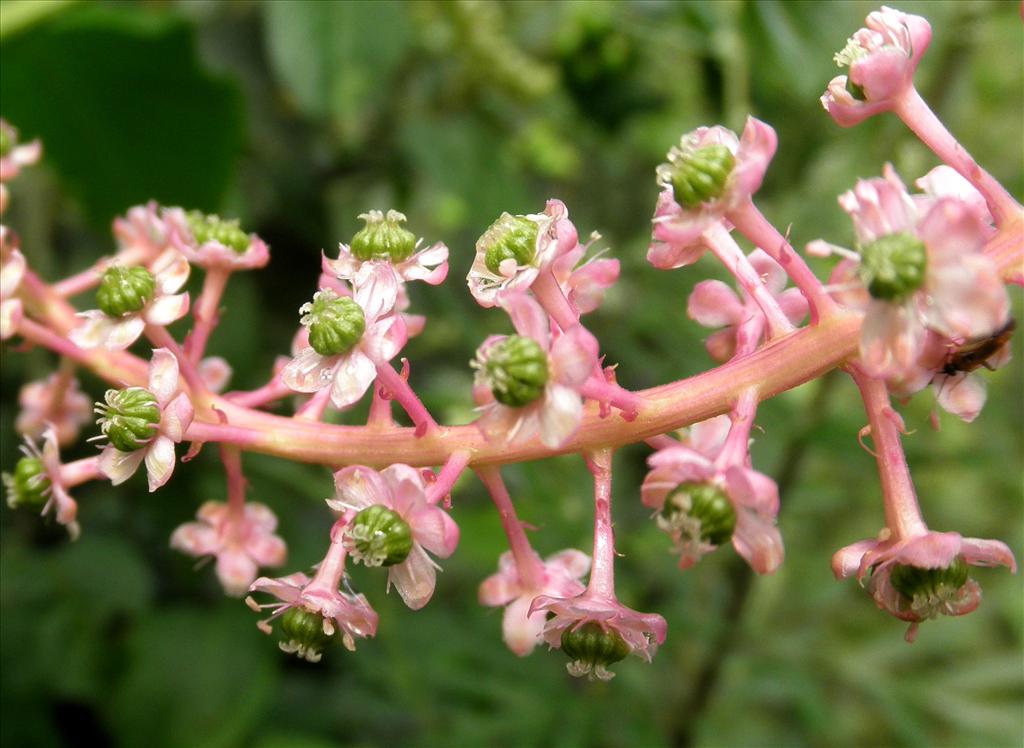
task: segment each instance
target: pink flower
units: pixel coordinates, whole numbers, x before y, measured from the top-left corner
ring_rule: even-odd
[[[23,386],[19,392],[18,401],[21,408],[14,426],[18,432],[32,438],[39,438],[47,428],[53,427],[59,445],[66,445],[75,441],[82,426],[92,420],[92,400],[80,391],[77,379],[62,373],[54,373],[44,380],[31,382]]]
[[[214,393],[220,393],[226,386],[231,377],[233,372],[231,367],[224,358],[217,356],[210,356],[201,360],[197,367],[200,378],[209,390]]]
[[[7,182],[18,176],[23,167],[35,164],[40,159],[42,152],[42,145],[38,139],[25,144],[18,144],[18,130],[4,120],[0,118],[0,137],[4,142],[4,152],[0,158],[0,182]]]
[[[427,555],[426,550],[441,558],[447,558],[454,552],[459,540],[458,526],[444,510],[428,502],[425,495],[426,487],[422,473],[407,465],[394,464],[380,472],[361,466],[351,466],[335,473],[336,499],[326,501],[332,509],[345,513],[349,520],[344,530],[346,547],[350,555],[361,554],[367,565],[379,565],[382,561],[359,552],[360,540],[372,540],[361,535],[356,528],[360,527],[359,513],[372,507],[383,507],[397,514],[411,533],[411,546],[404,560],[389,567],[388,586],[394,585],[408,607],[417,610],[425,606],[432,596],[436,581],[435,569],[439,568]]]
[[[392,274],[376,268],[363,285],[355,290],[354,299],[362,311],[365,324],[364,331],[352,348],[340,354],[323,356],[311,346],[304,349],[282,369],[282,379],[288,387],[299,392],[316,392],[326,387],[331,387],[330,398],[335,407],[343,408],[358,401],[376,378],[377,366],[385,364],[401,350],[408,338],[406,328],[401,316],[392,313],[397,297],[397,284]],[[301,323],[308,327],[316,322],[313,313],[318,302],[329,302],[340,297],[329,289],[323,289],[316,294],[312,303],[304,304],[300,311],[304,316]]]
[[[841,549],[833,556],[832,567],[837,580],[856,575],[858,581],[868,577],[866,584],[878,607],[911,624],[906,636],[908,642],[914,641],[919,623],[943,615],[959,616],[969,613],[980,605],[981,593],[979,585],[967,576],[966,565],[981,566],[1004,565],[1016,573],[1016,562],[1010,549],[1000,541],[964,537],[954,532],[935,532],[924,528],[921,532],[897,541],[886,528],[877,539],[863,540]]]
[[[700,235],[733,209],[739,207],[760,188],[764,175],[777,147],[777,137],[770,125],[748,116],[741,140],[732,131],[720,126],[702,127],[682,136],[680,144],[668,151],[668,162],[659,166],[657,172],[658,183],[662,188],[653,220],[653,239],[646,257],[650,263],[659,269],[670,269],[692,264],[702,256],[706,248]],[[700,187],[708,187],[706,192],[695,194],[691,205],[680,205],[677,187],[687,184],[693,169],[699,171],[704,178],[699,180]]]
[[[556,258],[551,267],[555,278],[572,307],[582,315],[598,309],[603,300],[605,291],[617,282],[620,272],[620,264],[617,259],[601,258],[598,254],[585,261],[582,261],[591,243],[601,237],[595,232],[588,244],[580,244]]]
[[[250,587],[250,591],[270,594],[281,602],[257,604],[251,596],[244,601],[250,608],[258,612],[269,608],[272,612],[270,617],[257,623],[260,630],[269,635],[272,631],[271,622],[283,616],[282,627],[286,637],[294,636],[278,643],[282,651],[295,654],[311,662],[320,661],[323,647],[340,632],[342,644],[350,651],[355,651],[355,639],[375,636],[379,617],[362,594],[341,593],[338,588],[344,577],[345,550],[340,532],[332,531],[331,544],[312,581],[306,574],[299,572],[280,578],[260,577]],[[296,611],[303,618],[310,616],[316,617],[319,630],[315,632],[304,626],[298,626],[299,631],[290,630],[288,615]]]
[[[157,203],[152,201],[146,204],[132,207],[124,217],[116,217],[113,223],[113,233],[119,245],[118,259],[125,264],[148,264],[170,248],[169,230],[159,215]]]
[[[531,612],[530,607],[535,597],[542,595],[560,598],[573,598],[584,592],[584,586],[580,581],[590,568],[590,557],[576,549],[567,549],[553,555],[543,562],[535,556],[536,565],[542,569],[541,578],[534,584],[527,584],[521,579],[514,556],[510,551],[503,553],[499,559],[498,572],[482,582],[479,589],[479,600],[482,605],[493,607],[505,606],[502,627],[504,642],[512,652],[521,657],[530,654],[543,637],[543,630],[547,620],[545,615],[538,611]]]
[[[99,465],[101,470],[116,486],[130,478],[144,461],[147,469],[149,491],[153,492],[165,484],[172,475],[176,461],[174,445],[180,442],[192,420],[194,412],[190,399],[185,393],[178,394],[178,362],[172,353],[164,348],[154,349],[149,369],[149,379],[147,391],[155,397],[160,413],[155,435],[139,448],[132,451],[122,451],[109,444],[101,452]],[[108,406],[119,391],[108,389],[107,396]],[[101,426],[106,434],[110,422],[100,418]],[[142,388],[128,388],[134,390]]]
[[[62,477],[61,464],[56,433],[53,428],[47,428],[43,434],[43,445],[41,451],[30,437],[26,436],[24,445],[19,448],[26,458],[39,460],[42,470],[32,479],[31,489],[37,490],[40,483],[45,482],[46,486],[40,493],[48,498],[41,511],[41,516],[45,516],[52,511],[58,523],[65,526],[71,540],[77,540],[80,534],[80,528],[76,520],[78,504],[68,493]],[[14,508],[18,498],[14,477],[5,473],[3,479],[8,495],[8,504]]]
[[[269,508],[259,503],[247,502],[238,510],[222,502],[206,501],[197,512],[198,522],[184,523],[176,529],[170,539],[171,547],[189,555],[198,557],[211,556],[216,557],[216,573],[227,594],[241,597],[257,578],[259,567],[276,567],[284,563],[287,551],[285,543],[275,532],[278,520]]]
[[[913,85],[913,77],[919,62],[931,41],[931,27],[923,17],[908,14],[883,6],[880,11],[871,12],[866,19],[867,28],[860,29],[849,39],[846,47],[834,56],[837,66],[849,68],[849,78],[844,75],[833,78],[821,100],[823,106],[840,126],[849,127],[876,113],[892,109],[896,100],[905,94]]]
[[[687,312],[690,318],[709,328],[722,328],[707,338],[704,345],[716,361],[726,361],[733,357],[736,346],[737,331],[740,324],[752,315],[761,314],[760,306],[741,289],[738,296],[727,284],[717,280],[706,280],[696,285],[688,300]],[[806,299],[797,288],[786,289],[787,276],[781,266],[759,248],[749,255],[750,263],[761,277],[767,289],[791,323],[798,324],[805,316],[808,308]]]
[[[932,201],[923,215],[890,165],[886,165],[882,179],[860,180],[854,189],[839,197],[840,204],[852,218],[859,245],[859,255],[838,250],[859,260],[858,273],[870,292],[861,336],[861,359],[872,376],[894,377],[912,368],[922,352],[928,328],[953,340],[971,340],[988,336],[1005,325],[1009,312],[1008,297],[994,265],[982,252],[989,231],[969,203],[950,197]],[[819,243],[819,251],[835,248]]]
[[[922,190],[924,194],[916,194],[912,196],[921,214],[925,213],[933,204],[945,198],[954,198],[966,204],[988,230],[987,235],[995,234],[994,220],[983,195],[966,179],[950,166],[942,164],[935,167],[922,177],[915,180],[915,185]]]
[[[477,369],[475,391],[482,412],[477,424],[488,438],[501,438],[511,444],[524,442],[539,434],[544,445],[554,448],[566,442],[577,430],[582,419],[583,401],[580,390],[593,371],[597,361],[598,346],[595,338],[580,325],[575,325],[553,340],[547,316],[534,300],[521,293],[503,296],[500,303],[509,313],[518,336],[492,336],[479,348],[473,366]]]
[[[16,236],[5,227],[0,227],[2,242],[0,242],[0,339],[6,340],[15,334],[22,315],[22,301],[16,296],[27,266],[26,260],[19,250]]]
[[[505,212],[476,243],[476,255],[467,279],[471,293],[481,306],[492,307],[498,303],[498,297],[502,292],[516,289],[524,291],[530,287],[541,271],[549,268],[556,258],[577,247],[578,236],[575,226],[569,221],[567,208],[559,199],[547,200],[545,213],[514,217]]]
[[[155,260],[150,269],[156,284],[154,295],[138,311],[126,313],[116,317],[109,316],[99,309],[82,312],[76,315],[85,319],[84,323],[69,332],[69,338],[78,346],[84,348],[103,347],[112,350],[124,350],[137,340],[147,325],[165,326],[187,314],[189,303],[189,293],[177,293],[186,282],[190,273],[189,263],[183,255],[172,249],[166,251]]]
[[[212,216],[208,219],[231,228],[238,239],[237,246],[231,246],[212,236],[201,241],[196,237],[189,219],[198,220],[201,224],[208,218],[187,214],[181,207],[163,209],[162,215],[171,244],[186,257],[188,261],[207,270],[217,268],[230,271],[255,269],[264,267],[270,260],[269,247],[255,234],[245,235],[237,226],[237,222],[222,221],[217,216]]]
[[[356,256],[347,244],[339,244],[339,255],[337,259],[331,260],[324,256],[322,262],[323,272],[352,283],[355,288],[360,284],[361,280],[377,266],[389,269],[399,282],[406,281],[422,280],[431,285],[437,285],[443,282],[447,276],[449,251],[445,243],[439,242],[419,250],[422,239],[418,239],[415,243],[412,253],[407,258],[382,258],[374,257],[364,260]],[[396,226],[406,221],[406,216],[398,211],[390,210],[385,214],[377,210],[372,210],[358,217],[371,225],[387,222]]]
[[[644,614],[622,605],[614,596],[606,596],[588,591],[573,597],[557,597],[543,595],[535,598],[529,610],[529,614],[542,613],[549,615],[542,636],[550,648],[563,648],[563,636],[568,632],[575,632],[588,628],[599,628],[604,634],[619,638],[629,651],[623,654],[635,654],[649,663],[667,635],[667,625],[663,617],[656,614]],[[602,680],[609,680],[615,675],[602,663],[580,659],[571,661],[567,666],[569,673],[576,677],[587,675]]]
[[[757,573],[773,573],[783,561],[784,551],[781,536],[775,524],[779,506],[778,488],[771,478],[750,468],[745,444],[740,446],[744,457],[730,457],[726,448],[730,429],[730,418],[724,415],[693,425],[684,443],[661,449],[647,459],[651,469],[644,481],[641,491],[642,503],[657,512],[658,526],[672,538],[675,552],[680,554],[679,568],[688,569],[727,538]],[[721,501],[722,496],[729,503],[727,508]]]

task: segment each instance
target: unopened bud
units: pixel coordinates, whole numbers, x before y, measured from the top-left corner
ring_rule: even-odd
[[[413,543],[411,529],[398,513],[382,505],[374,505],[359,511],[346,530],[346,547],[355,561],[361,561],[367,566],[390,566],[403,562],[411,551]]]
[[[528,336],[510,336],[488,348],[476,364],[482,377],[498,402],[511,407],[522,407],[536,401],[542,396],[549,377],[547,355],[539,343]]]
[[[402,225],[407,220],[405,215],[395,210],[389,210],[386,215],[380,211],[373,210],[358,217],[367,224],[351,240],[350,251],[355,257],[363,261],[378,259],[399,262],[406,260],[413,252],[416,246],[416,236]]]
[[[121,390],[108,389],[105,394],[105,403],[97,403],[96,412],[102,416],[98,421],[101,431],[115,448],[123,452],[130,452],[141,448],[156,434],[161,415],[160,409],[155,396],[147,390],[139,387],[133,387]]]
[[[225,220],[216,215],[206,215],[199,211],[192,210],[186,214],[186,220],[196,242],[199,246],[214,240],[240,254],[246,251],[251,243],[250,236],[243,231],[238,220]]]
[[[291,607],[281,616],[280,629],[282,636],[279,646],[282,651],[293,653],[311,662],[319,661],[323,651],[337,636],[337,631],[332,622],[325,619],[321,614],[309,611],[300,607]]]
[[[729,148],[722,144],[712,144],[692,151],[673,150],[669,155],[670,165],[667,171],[671,181],[676,202],[687,209],[696,209],[703,203],[719,198],[724,192],[729,178],[735,165],[735,156]]]
[[[561,650],[570,658],[569,672],[576,677],[589,674],[603,680],[610,679],[613,674],[607,670],[608,666],[620,661],[631,652],[631,648],[618,633],[612,630],[605,630],[599,623],[589,622],[575,629],[569,628],[563,631],[561,638]]]
[[[916,237],[908,233],[898,233],[884,236],[872,242],[861,249],[860,275],[872,297],[888,301],[899,301],[920,288],[924,281],[927,264],[927,251],[925,245]]]
[[[478,249],[483,249],[486,268],[496,274],[501,274],[500,266],[505,260],[513,259],[517,267],[531,264],[536,256],[536,246],[539,227],[537,223],[524,216],[514,216],[504,212],[487,230],[478,241]]]
[[[104,270],[96,296],[99,308],[109,317],[117,317],[139,311],[153,298],[155,291],[155,277],[145,268],[140,266],[126,267],[116,265]]]
[[[681,484],[667,496],[662,512],[662,518],[671,528],[696,523],[700,526],[694,528],[702,541],[718,546],[731,539],[736,523],[736,513],[732,504],[722,490],[709,483],[699,482]]]
[[[344,353],[352,349],[361,339],[365,330],[365,314],[357,302],[348,297],[340,297],[332,291],[324,289],[316,293],[312,302],[304,305],[299,311],[304,315],[300,321],[309,328],[309,343],[316,352],[323,356],[330,356]]]
[[[16,463],[13,475],[5,472],[2,477],[7,494],[7,502],[9,507],[14,508],[24,507],[35,510],[42,509],[48,499],[46,493],[50,486],[50,480],[43,467],[42,462],[38,457],[24,456]]]

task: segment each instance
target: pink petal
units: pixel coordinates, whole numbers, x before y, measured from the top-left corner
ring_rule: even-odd
[[[144,330],[146,324],[142,316],[130,316],[119,320],[112,320],[107,330],[106,340],[102,343],[103,347],[110,350],[122,350],[127,348],[137,340]]]
[[[551,366],[558,382],[572,388],[579,388],[593,372],[596,365],[599,351],[598,343],[595,337],[581,325],[576,324],[555,340],[550,353]]]
[[[927,303],[922,310],[929,325],[944,336],[969,340],[985,338],[1003,327],[1009,316],[1009,299],[1004,286],[990,260],[982,255],[960,256],[959,261],[934,269],[929,273]]]
[[[873,299],[870,303],[863,322],[861,333],[860,353],[863,364],[871,375],[880,377],[897,376],[912,369],[925,343],[926,331],[912,304],[893,304]]]
[[[258,574],[258,566],[246,553],[230,549],[226,549],[217,555],[216,572],[218,578],[226,593],[231,596],[240,597],[246,593]]]
[[[154,395],[162,406],[167,404],[178,388],[179,366],[176,358],[167,348],[158,348],[153,351],[149,368],[148,385],[147,389]]]
[[[698,283],[690,295],[687,306],[687,313],[689,317],[705,327],[716,328],[737,324],[743,316],[743,308],[734,291],[726,284],[717,280],[706,280]]]
[[[422,280],[431,285],[438,285],[444,281],[448,272],[448,260],[449,251],[446,245],[440,242],[418,252],[396,267],[406,281]]]
[[[547,315],[536,301],[522,292],[508,292],[499,295],[499,302],[509,315],[516,330],[519,335],[531,338],[539,343],[547,351],[550,347],[550,326]]]
[[[705,341],[705,347],[711,357],[715,360],[721,362],[725,362],[732,358],[735,352],[736,342],[736,327],[726,327],[709,335]]]
[[[373,324],[366,332],[360,346],[373,361],[383,363],[391,360],[405,345],[409,336],[405,321],[404,315],[384,317]]]
[[[363,466],[350,466],[335,473],[334,477],[336,501],[328,500],[328,505],[339,512],[351,506],[357,511],[375,505],[381,505],[393,508],[391,494],[383,477],[373,469]]]
[[[203,359],[198,366],[198,371],[200,376],[204,383],[212,392],[217,393],[221,392],[227,384],[232,374],[232,370],[229,364],[222,357],[216,356],[212,356]]]
[[[751,116],[748,116],[737,153],[737,163],[730,188],[738,194],[732,196],[732,200],[748,197],[757,191],[760,187],[769,164],[777,148],[777,135],[770,125]]]
[[[397,299],[398,285],[393,268],[389,262],[372,261],[363,263],[359,270],[352,279],[355,300],[363,308],[367,321],[375,320],[393,309]]]
[[[542,634],[547,618],[544,612],[538,610],[530,615],[529,610],[532,599],[528,594],[517,598],[506,606],[503,614],[502,627],[503,640],[510,651],[520,657],[524,657],[530,654],[538,643],[542,641]]]
[[[221,548],[222,544],[219,534],[214,528],[204,522],[189,522],[181,525],[175,529],[170,538],[170,547],[181,552],[194,556],[213,555]]]
[[[737,522],[732,541],[736,550],[750,565],[753,570],[760,574],[774,573],[784,560],[784,548],[780,532],[772,522],[746,510],[737,512]]]
[[[865,554],[878,548],[880,542],[873,538],[859,541],[836,551],[832,558],[832,569],[834,576],[838,579],[848,578],[858,574],[862,566],[862,560]]]
[[[184,255],[174,249],[167,249],[152,263],[151,270],[155,278],[158,297],[174,294],[184,285],[190,275],[190,265]]]
[[[339,244],[339,255],[336,260],[332,260],[322,253],[322,272],[334,276],[339,279],[347,280],[352,278],[363,262],[353,256],[348,247],[344,244]]]
[[[188,292],[182,294],[156,297],[143,311],[142,316],[148,324],[160,326],[168,325],[184,316],[188,312],[190,301]]]
[[[943,409],[969,423],[973,421],[979,414],[984,405],[986,398],[986,384],[982,378],[968,373],[959,373],[954,376],[941,376],[936,379],[936,395],[938,403]]]
[[[260,528],[268,533],[272,533],[276,528],[278,524],[277,518],[273,511],[264,504],[250,501],[245,504],[245,520],[253,526]]]
[[[560,571],[572,579],[581,579],[591,568],[591,559],[589,555],[576,549],[565,549],[549,557],[545,562],[545,566],[552,572]]]
[[[799,325],[807,315],[808,311],[808,303],[802,292],[796,288],[790,288],[777,295],[776,299],[781,309],[789,321],[795,325]]]
[[[728,415],[720,415],[695,424],[690,428],[689,437],[689,443],[692,448],[700,453],[709,457],[713,457],[717,455],[724,443],[731,427],[731,420]]]
[[[779,509],[779,498],[777,484],[769,477],[755,470],[737,466],[732,466],[726,470],[726,482],[730,499],[740,506],[749,508],[766,517],[774,518]]]
[[[1017,566],[1013,553],[1007,545],[999,541],[974,538],[963,538],[961,544],[961,553],[968,564],[979,566],[993,566],[1002,565],[1007,567],[1016,574]]]
[[[428,603],[433,594],[436,581],[435,567],[421,547],[415,543],[409,556],[403,563],[390,567],[388,579],[389,585],[394,585],[405,603],[410,609],[419,610]]]
[[[459,542],[460,532],[458,526],[446,511],[436,506],[424,505],[416,510],[407,518],[412,528],[414,540],[435,555],[441,558],[447,558],[454,552]]]
[[[145,450],[138,450],[145,452],[145,463],[147,468],[149,491],[152,492],[163,486],[169,479],[173,472],[176,460],[174,449],[174,442],[166,436],[158,435]]]

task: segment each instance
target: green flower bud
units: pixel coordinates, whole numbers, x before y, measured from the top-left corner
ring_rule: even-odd
[[[312,612],[300,607],[291,607],[280,618],[280,629],[282,636],[279,646],[282,651],[293,653],[311,662],[318,662],[324,649],[337,638],[337,631],[332,621],[328,623],[329,634],[324,631],[324,617],[318,613]]]
[[[703,203],[719,198],[724,192],[729,178],[735,165],[735,156],[727,146],[720,144],[712,144],[686,153],[675,148],[669,157],[671,165],[668,170],[676,202],[685,208],[696,209]]]
[[[123,452],[134,451],[141,448],[156,435],[161,416],[161,412],[155,396],[147,390],[139,387],[133,387],[121,390],[108,389],[105,394],[105,403],[97,403],[96,412],[102,415],[98,422],[102,432],[115,448]]]
[[[894,563],[890,573],[890,582],[893,588],[913,602],[916,598],[945,600],[954,598],[960,589],[968,582],[968,566],[964,559],[958,555],[948,567],[932,569]]]
[[[476,365],[481,369],[483,378],[498,402],[511,407],[523,407],[539,399],[543,393],[549,377],[547,355],[538,342],[528,337],[515,335],[508,337],[492,346],[483,353],[483,362]]]
[[[139,311],[153,298],[155,291],[155,278],[146,268],[139,266],[130,267],[112,266],[103,273],[96,296],[99,308],[109,317],[117,317]]]
[[[348,297],[340,297],[331,290],[323,290],[316,293],[312,302],[304,305],[300,310],[304,315],[301,322],[309,328],[309,342],[313,349],[322,356],[330,356],[344,353],[352,349],[361,339],[365,330],[365,314],[357,302]]]
[[[350,252],[361,261],[376,259],[389,260],[393,262],[402,262],[412,254],[416,246],[416,236],[401,225],[407,220],[405,214],[390,209],[385,216],[381,211],[373,210],[358,217],[367,224],[351,239]]]
[[[251,243],[250,237],[240,227],[239,220],[225,220],[216,215],[206,215],[199,211],[192,210],[186,214],[186,220],[196,242],[199,246],[211,241],[218,242],[240,254],[246,251]]]
[[[859,266],[859,274],[873,298],[889,301],[899,301],[920,288],[924,281],[927,264],[927,251],[924,243],[910,233],[898,233],[881,237],[861,249],[861,262]]]
[[[734,531],[737,519],[735,509],[723,491],[710,483],[682,483],[667,496],[661,515],[665,523],[671,528],[681,527],[695,520],[699,525],[699,536],[702,541],[718,546],[730,540]]]
[[[3,473],[2,478],[7,494],[8,507],[15,508],[25,507],[34,510],[41,510],[48,500],[46,493],[51,484],[50,480],[43,467],[41,459],[33,456],[24,456],[17,462],[13,474]]]
[[[607,671],[607,667],[625,658],[631,651],[630,647],[619,634],[612,630],[605,630],[597,622],[589,622],[575,629],[569,628],[563,631],[561,638],[561,649],[571,661],[569,668],[571,674],[578,676],[590,674],[602,679],[608,679],[613,675]]]
[[[354,560],[361,561],[367,566],[391,566],[403,562],[411,552],[413,540],[410,526],[394,511],[382,505],[374,505],[360,511],[346,530],[346,546]]]
[[[536,257],[536,243],[539,229],[537,223],[524,216],[514,216],[504,212],[500,217],[492,224],[478,241],[478,248],[484,248],[486,267],[493,273],[500,274],[500,264],[507,259],[514,259],[517,266],[530,265]]]

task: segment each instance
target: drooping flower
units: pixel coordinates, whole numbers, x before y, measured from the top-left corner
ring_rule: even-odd
[[[49,426],[53,428],[59,445],[65,446],[75,441],[82,426],[92,420],[92,402],[89,397],[80,391],[77,379],[64,373],[52,373],[47,379],[26,383],[19,392],[18,401],[21,409],[15,423],[16,430],[23,435],[33,438],[39,438]]]
[[[250,587],[258,576],[259,567],[277,567],[285,562],[287,549],[284,541],[276,534],[277,518],[267,506],[254,502],[247,502],[237,510],[223,502],[207,501],[197,511],[197,522],[182,523],[172,534],[169,544],[172,548],[195,557],[216,557],[216,575],[226,593],[233,596],[242,596]]]
[[[172,245],[182,253],[190,262],[208,270],[217,268],[230,271],[262,268],[270,261],[269,247],[255,234],[247,234],[240,228],[238,220],[225,220],[216,215],[207,215],[195,210],[186,212],[180,207],[164,209],[162,215]]]
[[[41,450],[31,438],[26,436],[21,451],[24,455],[16,464],[13,474],[3,473],[2,478],[7,494],[7,503],[12,508],[25,507],[38,510],[43,517],[52,511],[57,522],[65,526],[71,539],[76,540],[81,532],[77,520],[77,503],[68,493],[62,478],[60,457],[56,433],[53,428],[47,428],[42,435],[43,445]]]
[[[579,324],[575,325],[553,340],[547,316],[533,299],[520,292],[503,297],[501,303],[510,314],[517,336],[491,336],[479,349],[472,365],[476,370],[475,393],[482,412],[477,424],[488,438],[500,438],[512,443],[524,442],[538,434],[545,445],[553,448],[562,444],[575,433],[581,423],[583,403],[580,389],[594,371],[598,352],[597,340]]]
[[[172,249],[166,251],[155,260],[151,267],[112,265],[105,270],[97,293],[98,309],[78,313],[85,321],[69,333],[69,339],[82,348],[104,347],[113,350],[122,350],[133,344],[143,332],[147,324],[161,326],[169,324],[187,314],[189,303],[189,293],[177,293],[186,282],[190,272],[188,260],[178,251]]]
[[[648,459],[651,470],[645,478],[641,491],[642,503],[657,512],[657,525],[673,540],[673,551],[680,554],[680,569],[690,568],[704,555],[730,540],[738,553],[759,573],[773,573],[783,561],[784,552],[781,536],[775,524],[779,506],[778,488],[771,478],[749,467],[749,456],[721,460],[730,430],[730,418],[724,415],[693,425],[684,443],[659,450]]]
[[[149,369],[149,380],[147,388],[135,387],[119,390],[107,390],[104,403],[97,403],[96,412],[101,415],[99,422],[103,436],[111,442],[101,452],[99,466],[115,486],[126,481],[144,461],[147,469],[149,490],[154,491],[166,483],[173,471],[176,460],[174,445],[182,440],[194,414],[193,406],[187,394],[178,392],[178,362],[174,355],[164,347],[154,350]]]
[[[378,365],[384,365],[400,351],[408,338],[403,318],[393,312],[397,296],[397,284],[392,273],[377,266],[363,285],[357,288],[353,297],[340,296],[331,289],[322,289],[300,309],[302,324],[309,329],[309,346],[292,359],[282,370],[282,380],[292,389],[299,392],[315,392],[331,386],[330,398],[335,407],[343,408],[358,401],[376,378]]]
[[[836,552],[832,560],[832,568],[837,580],[854,576],[866,586],[879,608],[911,624],[906,635],[907,642],[913,642],[920,623],[941,615],[960,616],[971,612],[980,605],[981,595],[980,585],[968,576],[968,566],[1005,566],[1016,573],[1016,562],[1009,548],[1000,541],[963,537],[956,532],[935,532],[923,528],[920,532],[898,540],[886,529],[876,538],[859,541]]]
[[[502,214],[477,241],[475,258],[467,279],[471,293],[481,306],[492,307],[496,305],[502,292],[514,290],[526,291],[543,270],[547,270],[559,256],[574,249],[578,243],[578,235],[575,227],[569,219],[565,205],[560,200],[552,199],[547,201],[545,212],[541,214],[518,215]]]
[[[760,188],[764,175],[777,147],[777,137],[770,125],[748,116],[741,140],[730,130],[720,126],[702,127],[682,136],[679,146],[673,146],[668,153],[666,162],[657,168],[657,180],[662,189],[653,219],[653,238],[647,256],[648,262],[660,269],[678,268],[696,262],[707,249],[700,235],[731,210],[740,206]]]
[[[736,338],[739,325],[752,314],[762,314],[759,305],[741,289],[738,295],[726,284],[715,279],[698,282],[688,300],[687,311],[690,318],[709,328],[722,328],[706,338],[705,347],[716,361],[726,361],[733,357],[736,346]],[[808,306],[805,296],[796,288],[786,288],[787,275],[780,265],[759,248],[749,255],[750,263],[761,277],[768,292],[773,296],[788,320],[797,325],[807,313]]]
[[[837,66],[849,68],[849,76],[841,75],[832,79],[821,99],[822,105],[840,126],[849,127],[877,113],[892,109],[896,100],[912,87],[914,73],[931,40],[931,28],[925,18],[905,13],[883,6],[880,10],[870,13],[866,20],[866,28],[859,29],[848,41],[846,47],[835,55]]]
[[[431,285],[438,285],[447,277],[449,249],[440,241],[421,250],[422,239],[417,240],[414,234],[403,226],[407,219],[405,215],[395,210],[389,210],[386,214],[378,210],[372,210],[359,216],[366,224],[353,238],[350,245],[339,244],[339,257],[333,260],[323,257],[323,271],[358,287],[368,275],[376,272],[373,266],[380,266],[391,271],[399,282],[421,280]]]
[[[318,662],[325,648],[338,639],[350,651],[355,651],[355,639],[375,636],[379,617],[363,595],[338,590],[345,577],[344,569],[346,552],[341,532],[335,527],[327,554],[318,567],[314,579],[300,572],[280,578],[260,577],[250,587],[250,591],[270,594],[280,602],[259,604],[250,596],[244,601],[253,611],[272,610],[271,616],[257,624],[261,631],[269,635],[272,631],[271,623],[279,619],[283,636],[278,648],[287,653],[292,653],[311,662]]]
[[[521,577],[512,551],[504,552],[499,559],[497,572],[483,581],[479,588],[479,600],[482,605],[493,607],[504,606],[502,628],[504,641],[510,650],[520,657],[528,655],[543,638],[542,634],[547,618],[542,612],[529,610],[533,600],[540,595],[563,598],[577,597],[585,590],[581,580],[591,567],[589,555],[574,549],[566,549],[551,556],[543,563],[537,556],[536,563],[542,571],[535,583],[526,583]]]
[[[427,501],[423,474],[408,465],[394,464],[380,472],[361,466],[351,466],[335,473],[336,499],[326,501],[332,509],[345,513],[344,543],[349,556],[370,566],[388,566],[388,586],[394,585],[408,607],[417,611],[428,603],[435,589],[437,567],[426,552],[447,559],[454,551],[459,541],[459,528],[445,510]]]

